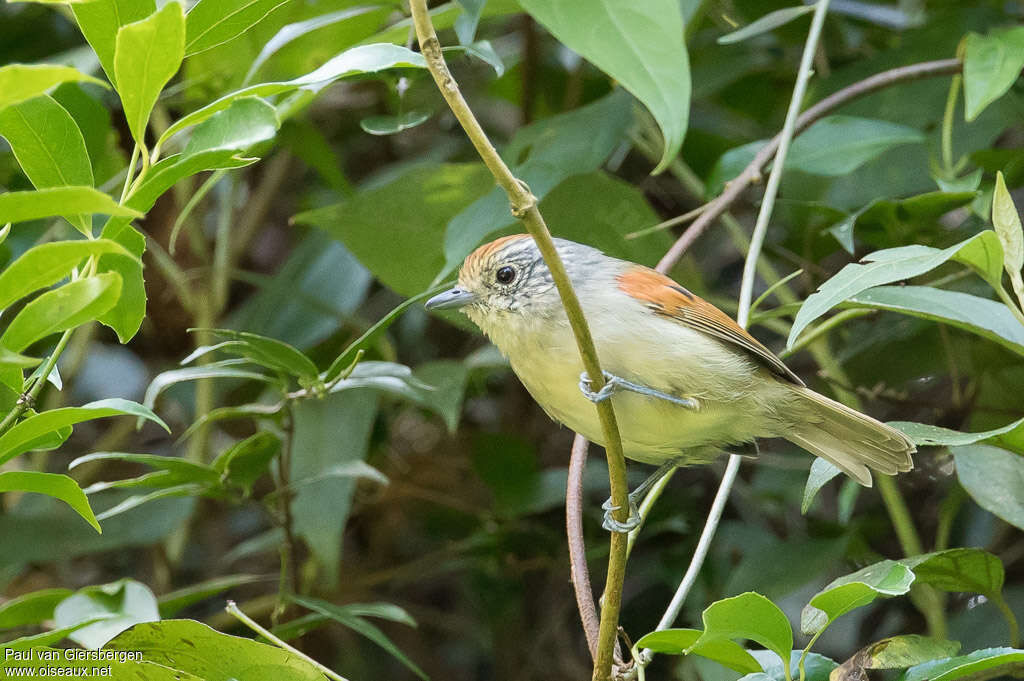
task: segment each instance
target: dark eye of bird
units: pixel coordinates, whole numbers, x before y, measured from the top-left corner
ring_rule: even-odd
[[[495,277],[498,283],[505,285],[512,283],[516,277],[516,270],[510,266],[502,266],[496,272]]]

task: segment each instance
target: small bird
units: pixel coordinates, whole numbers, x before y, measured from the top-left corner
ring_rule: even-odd
[[[550,417],[602,446],[604,438],[593,402],[612,398],[626,458],[667,468],[713,461],[727,447],[766,437],[781,437],[828,461],[866,487],[873,483],[869,468],[889,476],[913,468],[914,443],[903,433],[811,390],[781,360],[723,312],[654,269],[608,256],[593,247],[562,239],[554,240],[590,327],[607,383],[599,393],[591,392],[570,326],[552,277],[532,237],[524,234],[501,237],[476,249],[462,264],[457,286],[428,300],[427,309],[461,309],[500,349],[523,384]],[[606,526],[616,527],[606,513]],[[636,491],[630,497],[631,507],[636,503]]]

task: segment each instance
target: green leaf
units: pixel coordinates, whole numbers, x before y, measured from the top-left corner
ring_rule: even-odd
[[[281,440],[271,432],[260,431],[228,448],[213,461],[213,467],[219,474],[222,481],[242,488],[246,495],[250,494],[252,486],[268,469],[271,462],[281,450]]]
[[[1024,65],[1024,26],[1015,28],[994,30],[987,37],[972,32],[966,36],[965,41],[963,78],[964,82],[965,114],[966,121],[974,121],[987,106],[1007,92],[1017,79]]]
[[[661,172],[679,152],[686,132],[691,92],[690,74],[680,4],[674,0],[648,0],[642,3],[623,3],[616,0],[521,0],[520,4],[559,40],[620,83],[646,106],[658,123],[665,141],[663,154],[655,173]]]
[[[945,658],[956,654],[961,647],[958,642],[932,638],[918,635],[903,635],[886,638],[864,647],[840,665],[829,681],[850,681],[867,679],[866,669],[902,669],[938,658]]]
[[[209,366],[193,367],[166,371],[156,376],[147,388],[143,402],[147,407],[152,408],[157,398],[163,390],[177,383],[208,378],[235,378],[273,382],[273,378],[269,376],[249,370],[241,369],[230,366]]]
[[[892,596],[906,594],[915,578],[913,572],[903,564],[889,560],[884,560],[833,581],[812,598],[801,614],[801,629],[804,634],[810,635],[818,633],[829,625],[836,619],[852,610],[870,603],[880,596]]]
[[[924,286],[882,286],[869,289],[851,297],[842,307],[859,307],[892,311],[946,324],[965,330],[995,342],[1018,354],[1024,354],[1024,328],[1004,304],[969,294]]]
[[[146,148],[145,133],[151,111],[164,87],[179,69],[184,55],[185,19],[181,4],[173,0],[145,19],[124,25],[118,30],[114,55],[114,66],[117,86],[129,128],[137,144]]]
[[[0,68],[0,109],[46,93],[57,85],[66,82],[89,82],[108,88],[105,82],[81,72],[73,67],[53,64],[10,64]]]
[[[202,496],[208,492],[209,488],[203,485],[189,483],[160,488],[146,494],[129,496],[122,501],[96,515],[99,520],[107,520],[148,503],[159,500],[169,498]]]
[[[221,633],[201,623],[190,620],[165,620],[139,624],[115,638],[107,646],[112,649],[141,652],[144,660],[192,674],[206,681],[229,681],[234,678],[249,681],[322,681],[324,677],[313,665],[288,651],[246,638],[236,637]]]
[[[120,297],[116,305],[96,319],[116,332],[121,343],[127,343],[138,331],[145,316],[147,299],[141,258],[146,248],[146,237],[134,227],[129,226],[114,237],[115,241],[123,246],[126,253],[114,253],[102,255],[97,264],[97,272],[114,272],[120,276],[123,284]]]
[[[29,249],[0,273],[0,309],[6,308],[14,302],[35,291],[56,283],[65,277],[87,257],[109,253],[117,253],[130,258],[134,257],[118,243],[103,239],[90,240],[61,241],[42,244]]]
[[[808,478],[806,482],[801,504],[801,513],[806,514],[812,504],[815,497],[822,487],[835,477],[841,474],[841,471],[833,464],[824,459],[816,457],[812,462]]]
[[[19,422],[0,437],[0,463],[4,463],[20,453],[26,450],[26,444],[53,431],[84,421],[118,415],[132,415],[155,422],[169,432],[167,425],[149,409],[137,403],[118,398],[112,398],[89,403],[80,407],[67,407],[49,410],[34,415]]]
[[[694,645],[703,632],[693,629],[668,629],[649,633],[636,642],[636,648],[645,648],[657,653],[678,655],[685,654],[695,654],[715,661],[737,672],[745,674],[762,672],[761,666],[742,646],[728,639],[709,641],[699,646]]]
[[[963,548],[955,548],[906,558],[898,561],[913,571],[917,582],[929,584],[940,590],[950,592],[966,592],[982,594],[990,600],[1002,601],[1002,591],[1005,577],[1002,563],[998,557],[981,549]]]
[[[424,384],[413,377],[411,369],[406,366],[391,362],[371,361],[363,361],[358,364],[348,377],[337,382],[329,389],[331,393],[361,388],[372,388],[421,403],[433,396],[433,387]]]
[[[482,164],[444,164],[413,169],[395,181],[381,187],[361,192],[353,198],[334,205],[296,215],[292,222],[316,226],[324,230],[340,241],[383,283],[402,295],[411,296],[424,291],[445,263],[441,247],[446,226],[450,220],[471,202],[492,188],[494,179]],[[381,205],[388,205],[388,230],[379,230]]]
[[[249,358],[265,367],[283,371],[307,382],[315,381],[319,374],[317,367],[306,355],[287,343],[253,333],[226,329],[210,329],[213,335],[230,338],[234,345],[220,344],[230,348],[233,353]]]
[[[195,128],[189,141],[182,153],[187,156],[205,151],[229,149],[234,150],[246,150],[259,143],[273,138],[279,126],[279,122],[275,108],[258,97],[243,97],[232,102],[228,108],[215,114]]]
[[[98,533],[102,531],[91,508],[84,492],[73,479],[65,475],[31,471],[9,471],[0,473],[0,492],[21,491],[42,494],[53,497],[65,502],[93,527]]]
[[[704,631],[693,646],[702,646],[712,641],[727,639],[743,639],[755,641],[775,653],[788,664],[793,649],[793,635],[791,625],[783,612],[774,604],[762,595],[752,592],[747,593],[715,602],[702,613]]]
[[[398,115],[380,115],[367,117],[360,121],[360,127],[369,134],[380,136],[392,135],[417,126],[427,121],[431,117],[431,112],[414,110]]]
[[[312,597],[293,595],[290,600],[304,607],[327,617],[354,630],[380,646],[423,680],[428,679],[427,675],[399,649],[391,641],[384,633],[374,625],[364,620],[360,615],[387,612],[378,606],[368,613],[365,606],[358,604],[340,606]],[[389,608],[401,611],[401,619],[395,619],[396,612],[392,610],[388,619],[415,624],[409,616],[395,606]]]
[[[108,310],[116,303],[121,291],[121,277],[114,273],[106,273],[80,279],[46,292],[29,302],[10,323],[0,339],[0,344],[15,352],[19,352],[38,340],[51,334],[75,327],[94,319]]]
[[[1002,172],[997,172],[992,204],[992,222],[1003,249],[1004,267],[1009,276],[1014,291],[1020,303],[1024,306],[1024,282],[1021,271],[1024,266],[1024,231],[1019,214],[1007,189]]]
[[[951,681],[964,678],[988,679],[992,678],[1018,676],[1024,671],[1024,651],[1010,648],[988,648],[975,651],[966,655],[940,660],[934,660],[910,668],[897,681]]]
[[[185,55],[192,55],[220,45],[240,35],[259,22],[289,0],[199,0],[189,11],[186,22]]]
[[[862,259],[867,264],[855,263],[848,264],[834,276],[825,282],[804,302],[796,316],[787,340],[787,348],[791,347],[804,329],[811,323],[840,303],[861,293],[870,288],[918,276],[938,267],[951,259],[963,262],[989,275],[996,251],[1001,249],[995,233],[989,230],[942,250],[920,245],[913,245],[877,251]],[[1001,253],[997,262],[1001,263]]]
[[[71,461],[68,465],[69,471],[84,464],[100,461],[118,461],[144,465],[173,474],[175,480],[180,481],[214,482],[218,481],[218,471],[207,465],[193,462],[180,457],[118,452],[99,452],[81,456]]]
[[[632,101],[621,89],[614,92],[584,107],[537,122],[518,131],[503,151],[503,157],[511,166],[516,176],[526,182],[535,197],[543,199],[562,182],[573,175],[596,171],[622,141],[633,118]],[[486,195],[479,198],[452,217],[443,235],[445,266],[438,276],[438,280],[457,268],[465,257],[488,235],[517,224],[510,212],[507,195],[499,187],[493,187]],[[593,229],[588,234],[597,235],[601,230]],[[590,212],[590,216],[601,215],[597,210]]]
[[[433,388],[423,405],[437,413],[442,417],[450,433],[455,433],[459,422],[469,370],[464,362],[453,360],[439,360],[419,365],[413,373],[416,379]]]
[[[216,113],[225,110],[235,101],[241,98],[254,96],[263,97],[292,91],[304,86],[310,86],[316,91],[336,80],[347,77],[374,73],[393,68],[426,68],[422,55],[400,46],[388,44],[375,44],[355,47],[344,51],[313,71],[290,81],[265,83],[249,86],[228,94],[176,121],[162,134],[154,149],[155,154],[168,139],[185,128],[196,125],[206,120]]]
[[[159,611],[162,619],[170,618],[182,610],[194,604],[233,588],[267,580],[267,578],[258,575],[239,574],[214,578],[193,584],[158,597]]]
[[[68,112],[49,95],[41,95],[0,110],[0,135],[6,138],[26,176],[37,189],[53,187],[79,185],[92,186],[94,182],[91,164],[82,133]],[[87,215],[65,214],[68,220],[83,234],[91,237],[91,217]]]
[[[974,500],[983,508],[1018,528],[1024,529],[1024,457],[997,447],[976,444],[951,448],[955,461],[959,481]]]
[[[70,589],[62,588],[48,588],[35,591],[12,598],[0,605],[0,628],[12,628],[38,624],[53,617],[53,609],[62,600],[73,593]]]
[[[13,223],[22,222],[60,215],[101,214],[131,218],[143,217],[142,213],[126,206],[120,206],[108,195],[88,186],[67,186],[63,187],[44,188],[36,191],[7,192],[0,194],[0,222]]]
[[[853,253],[855,249],[853,238],[854,231],[876,226],[884,230],[887,236],[885,243],[913,241],[920,229],[928,225],[934,225],[938,218],[955,209],[971,203],[977,198],[978,192],[972,190],[959,192],[943,191],[929,192],[901,199],[884,198],[874,200],[829,228],[829,232],[835,236],[849,253]]]
[[[1018,433],[1024,436],[1024,417],[1005,426],[987,431],[971,433],[966,433],[932,425],[912,422],[893,421],[888,424],[906,433],[918,446],[956,446],[969,445],[988,440],[998,440],[1000,436],[1009,434],[1012,438]]]
[[[83,3],[71,3],[70,7],[84,36],[98,56],[100,62],[110,81],[116,85],[115,62],[116,37],[120,28],[124,25],[144,19],[156,11],[155,0],[91,0]]]
[[[41,358],[28,357],[17,353],[12,352],[4,347],[0,346],[0,365],[12,366],[19,368],[31,368],[36,366],[43,362]],[[20,385],[15,388],[20,389]]]
[[[97,649],[125,630],[140,622],[154,622],[160,619],[156,599],[151,590],[142,583],[127,578],[104,585],[87,587],[68,597],[55,607],[55,624],[59,627],[69,627],[100,616],[104,619],[77,630],[68,636],[87,649]]]
[[[720,44],[730,44],[737,43],[773,30],[815,10],[813,5],[802,5],[793,7],[782,8],[768,13],[747,25],[739,29],[719,37],[717,41]]]
[[[374,393],[366,390],[351,390],[329,395],[321,400],[301,400],[294,405],[294,438],[292,446],[290,479],[300,481],[314,478],[337,465],[365,459],[377,410],[377,400]],[[324,579],[329,585],[337,584],[342,532],[347,521],[356,482],[352,477],[328,477],[298,487],[293,498],[292,507],[295,532],[304,539],[321,568]],[[331,508],[329,515],[324,513],[325,508]]]

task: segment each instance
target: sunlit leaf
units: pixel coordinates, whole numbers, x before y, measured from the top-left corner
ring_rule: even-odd
[[[0,222],[15,223],[61,215],[104,214],[129,218],[144,216],[140,212],[126,206],[120,206],[108,195],[88,186],[66,186],[39,189],[35,191],[7,192],[0,194]]]
[[[964,82],[965,116],[968,121],[973,121],[987,106],[1007,92],[1017,79],[1024,65],[1024,27],[997,29],[984,36],[970,32],[965,39],[963,78]]]
[[[259,22],[289,0],[200,0],[189,10],[186,21],[185,55],[192,55],[224,43],[240,35]]]
[[[0,68],[0,109],[48,92],[61,83],[74,81],[94,83],[103,87],[108,87],[105,82],[81,72],[73,67],[54,64],[9,64]]]
[[[0,473],[0,492],[21,491],[42,494],[56,498],[66,503],[97,531],[102,532],[100,527],[84,492],[73,479],[65,475],[33,471],[6,471]]]

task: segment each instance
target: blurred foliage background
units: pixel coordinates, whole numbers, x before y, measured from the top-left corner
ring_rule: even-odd
[[[47,591],[36,617],[0,617],[6,640],[52,628],[53,606],[73,591],[130,577],[153,593],[162,616],[188,617],[240,636],[244,629],[222,609],[228,595],[251,617],[282,626],[300,649],[352,679],[584,679],[591,669],[568,577],[563,505],[571,432],[548,420],[482,336],[458,316],[431,317],[417,301],[390,319],[395,306],[450,278],[464,255],[487,236],[517,231],[505,204],[423,69],[398,67],[275,95],[267,131],[259,99],[232,105],[235,150],[260,162],[185,174],[135,223],[145,238],[145,316],[130,343],[99,323],[77,326],[60,358],[58,384],[41,391],[38,412],[118,397],[149,405],[171,429],[125,417],[84,421],[55,451],[27,453],[7,468],[63,473],[80,456],[104,452],[148,454],[219,466],[206,483],[139,457],[95,457],[77,462],[69,474],[86,490],[104,531],[96,534],[69,506],[44,495],[5,493],[0,521],[0,582],[8,599]],[[507,159],[530,185],[553,232],[653,266],[683,227],[627,236],[700,206],[751,160],[749,143],[772,137],[782,125],[808,23],[808,14],[744,40],[717,39],[787,3],[739,0],[682,1],[693,97],[679,163],[656,175],[663,135],[651,113],[607,75],[558,41],[512,0],[487,0],[475,31],[456,2],[437,8],[436,21],[449,61],[474,111]],[[895,85],[841,107],[832,127],[813,130],[793,152],[767,242],[761,292],[777,277],[801,270],[788,286],[802,300],[848,263],[873,250],[916,244],[945,249],[987,228],[997,169],[1018,201],[1024,180],[1024,93],[1018,80],[967,122],[961,97],[945,75]],[[711,601],[751,590],[767,595],[796,620],[803,604],[828,581],[885,557],[905,555],[880,495],[839,480],[824,487],[806,514],[800,508],[811,457],[784,443],[768,441],[755,464],[744,464],[713,548],[679,622],[693,626]],[[813,387],[827,394],[853,396],[881,420],[919,422],[971,433],[1002,427],[1024,415],[1024,365],[1016,336],[1003,341],[916,316],[877,311],[847,320],[786,362]],[[353,46],[376,43],[413,44],[402,6],[339,0],[260,2],[257,15],[223,43],[186,32],[186,59],[153,107],[148,149],[171,123],[248,84],[296,80]],[[809,103],[887,68],[955,57],[966,34],[991,35],[1024,20],[1020,2],[929,0],[882,4],[834,0],[815,62]],[[1000,557],[1006,571],[1005,600],[1024,614],[1023,428],[999,436],[1012,463],[980,472],[1000,479],[999,513],[976,495],[946,447],[921,447],[914,470],[896,480],[925,550],[982,547]],[[687,565],[722,470],[720,465],[679,471],[653,512],[629,562],[622,625],[634,639],[652,629]],[[77,26],[85,4],[16,3],[0,6],[0,63],[66,63],[102,79],[101,63]],[[50,93],[81,129],[95,185],[117,198],[133,151],[133,135],[116,93],[92,82],[63,82]],[[749,232],[761,194],[756,186],[689,250],[672,276],[733,314]],[[298,347],[322,371],[384,317],[394,323],[365,342],[363,359],[338,390],[311,400],[287,395],[325,386],[247,346],[225,346],[189,360],[195,374],[172,374],[197,347],[246,339],[209,328],[259,334]],[[885,636],[929,629],[912,600],[879,600],[831,626],[815,650],[839,660]],[[956,594],[944,598],[944,635],[969,649],[1006,644],[1006,623],[986,598]],[[585,477],[591,570],[601,582],[607,542],[598,505],[607,495],[607,473],[595,447]],[[0,247],[0,262],[11,263],[35,245],[75,234],[68,222],[50,218],[17,224]],[[740,675],[702,658],[659,658],[648,671],[657,677],[730,681]],[[782,349],[796,305],[770,297],[751,331],[774,349]],[[991,289],[950,262],[922,278],[933,285],[991,299]],[[0,140],[0,185],[9,193],[33,188],[11,147]],[[255,380],[218,352],[233,352],[262,366]],[[198,134],[168,140],[165,153],[187,154]],[[279,586],[320,600],[296,603],[279,600]],[[42,358],[55,346],[51,335],[25,351]],[[267,466],[278,456],[294,486]],[[323,605],[370,604],[335,613]],[[330,380],[357,358],[350,352]],[[648,471],[631,465],[634,484]]]

